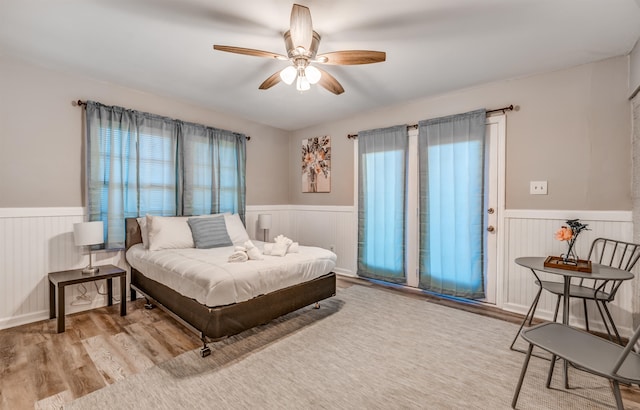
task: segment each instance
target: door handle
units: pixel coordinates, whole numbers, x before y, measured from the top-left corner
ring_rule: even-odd
[[[494,208],[488,208],[487,212],[489,213],[487,214],[493,214],[495,212]]]
[[[487,226],[487,231],[490,232],[494,232],[495,230],[494,226],[489,226],[488,228]]]

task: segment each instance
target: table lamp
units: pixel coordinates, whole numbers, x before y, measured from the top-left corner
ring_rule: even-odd
[[[272,219],[272,215],[270,214],[259,214],[258,219],[258,227],[263,230],[263,241],[266,242],[266,231],[270,229],[271,227]]]
[[[92,266],[92,258],[91,245],[102,244],[104,241],[103,221],[94,221],[92,222],[83,222],[74,224],[74,238],[76,246],[89,246],[89,265],[82,270],[82,274],[95,275],[100,269]]]

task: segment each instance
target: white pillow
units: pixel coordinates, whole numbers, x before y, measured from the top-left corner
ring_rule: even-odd
[[[148,238],[149,245],[148,249],[152,251],[163,249],[193,248],[195,247],[191,230],[187,221],[191,217],[167,217],[146,215],[147,222]]]
[[[149,248],[149,240],[147,222],[147,218],[145,217],[138,217],[136,219],[138,223],[140,229],[142,241],[144,248],[147,249]]]
[[[246,231],[245,227],[242,222],[238,214],[224,214],[225,222],[228,234],[234,246],[242,246],[245,242],[249,240],[249,236]]]

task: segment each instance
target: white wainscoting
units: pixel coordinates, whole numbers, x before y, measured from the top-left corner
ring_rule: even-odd
[[[73,244],[73,224],[84,220],[85,210],[81,207],[66,208],[0,208],[0,329],[6,328],[49,318],[48,283],[48,272],[80,268],[88,265],[88,254]],[[259,213],[268,213],[272,215],[272,228],[268,233],[268,241],[281,233],[304,245],[318,246],[329,249],[333,246],[338,258],[336,273],[354,276],[356,271],[356,235],[354,224],[353,207],[333,206],[322,207],[306,206],[277,205],[273,206],[247,206],[246,223],[250,238],[263,240],[263,231],[256,228]],[[67,314],[107,305],[106,296],[100,295],[93,283],[86,283],[86,287],[90,302],[83,304],[76,304],[81,293],[80,285],[72,286],[67,289],[66,296]],[[124,252],[94,252],[94,264],[113,264],[124,269],[128,268],[124,258]],[[99,292],[105,292],[105,281],[98,281]],[[118,281],[114,281],[116,288],[113,295],[119,295]]]
[[[335,271],[340,274],[350,276],[356,276],[357,240],[357,224],[356,213],[353,206],[313,206],[291,205],[278,205],[274,206],[247,206],[246,217],[247,231],[251,237],[259,240],[263,240],[263,232],[256,227],[259,214],[272,214],[272,227],[268,233],[267,241],[271,241],[275,236],[282,234],[303,245],[320,247],[333,250],[338,257]]]
[[[0,209],[0,329],[49,318],[47,272],[84,267],[88,263],[88,256],[73,244],[73,223],[83,221],[85,209],[79,208],[52,208]],[[589,244],[594,238],[602,236],[632,241],[633,227],[630,211],[568,211],[506,210],[503,216],[504,249],[500,252],[504,267],[503,272],[499,272],[498,306],[504,309],[525,314],[537,290],[530,271],[515,264],[514,259],[521,256],[560,255],[567,245],[554,239],[553,235],[567,218],[580,218],[592,230],[583,232],[577,242],[579,256],[586,257]],[[247,231],[253,239],[263,240],[263,232],[256,227],[259,213],[272,214],[272,227],[268,233],[268,242],[281,233],[303,245],[312,245],[334,250],[338,256],[336,272],[343,275],[357,276],[357,210],[351,206],[268,205],[247,207],[246,219]],[[611,310],[621,332],[629,336],[632,326],[632,290],[640,281],[636,279],[622,286]],[[67,311],[70,313],[106,305],[106,297],[97,293],[94,285],[90,283],[86,285],[91,302],[87,305],[71,305],[81,293],[76,285],[67,294]],[[97,264],[111,263],[123,268],[127,266],[122,252],[93,254]],[[555,300],[543,293],[536,316],[547,319],[552,317]],[[571,306],[572,323],[583,324],[582,305],[577,303]],[[600,330],[598,313],[592,306],[588,315],[595,328]],[[104,292],[103,280],[99,285]]]
[[[73,235],[73,224],[84,220],[84,208],[0,208],[0,329],[49,318],[48,288],[48,272],[80,268],[88,265],[88,254],[74,244]],[[77,298],[81,293],[78,285],[68,287],[66,294],[67,314],[99,306],[106,306],[106,296],[99,295],[93,283],[87,283],[86,290],[90,301],[85,304],[78,304]],[[121,267],[125,266],[119,252],[111,253],[94,253],[94,264],[113,264]],[[96,282],[101,292],[105,292],[106,280]],[[119,295],[119,284],[115,280],[116,288],[114,295]]]
[[[502,309],[525,314],[529,307],[538,289],[531,271],[518,265],[514,261],[517,257],[559,255],[566,251],[566,243],[555,240],[554,234],[564,223],[568,219],[578,218],[589,225],[589,230],[581,233],[576,243],[578,256],[586,259],[592,240],[599,237],[613,238],[626,241],[633,241],[633,226],[630,211],[551,211],[529,210],[505,210],[503,230],[505,247],[502,297]],[[628,335],[632,334],[632,294],[633,286],[637,286],[637,279],[622,285],[610,310],[617,326],[622,334]],[[549,320],[553,318],[556,299],[547,292],[543,292],[535,316]],[[581,326],[585,323],[582,302],[576,301],[570,306],[571,322]],[[589,323],[594,329],[605,331],[595,305],[589,303]],[[557,275],[543,273],[540,279],[562,281]],[[638,275],[638,265],[633,271]]]
[[[514,259],[521,256],[538,256],[559,255],[565,251],[566,243],[555,240],[554,233],[569,219],[578,218],[589,225],[589,231],[584,231],[576,243],[578,255],[586,258],[591,241],[598,237],[614,238],[627,241],[633,241],[633,225],[630,211],[581,211],[549,210],[505,210],[503,218],[504,249],[498,251],[502,260],[503,272],[499,272],[498,307],[522,314],[526,313],[538,289],[530,271],[515,264]],[[357,276],[357,210],[352,206],[305,206],[284,205],[280,206],[247,206],[247,227],[252,237],[262,239],[262,232],[256,231],[255,224],[260,213],[273,214],[273,226],[269,233],[271,239],[281,233],[303,244],[329,248],[334,245],[338,260],[336,272],[347,276]],[[622,335],[632,334],[632,290],[640,281],[636,280],[623,284],[610,310]],[[555,307],[555,298],[543,293],[535,316],[551,320]],[[571,308],[571,322],[581,326],[585,323],[581,303],[573,302]],[[598,312],[593,304],[589,304],[590,324],[594,329],[604,331]],[[542,274],[547,280],[562,280],[560,278]],[[640,273],[640,263],[633,272]]]

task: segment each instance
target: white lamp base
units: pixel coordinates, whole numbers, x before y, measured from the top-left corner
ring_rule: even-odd
[[[97,267],[88,266],[82,270],[82,274],[87,275],[94,275],[99,272],[99,268]]]

